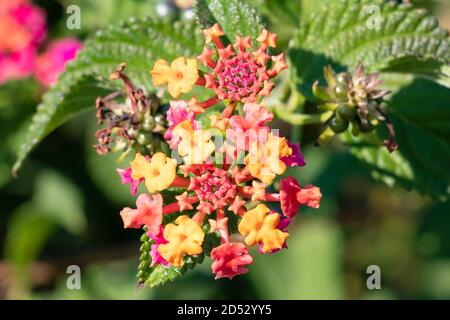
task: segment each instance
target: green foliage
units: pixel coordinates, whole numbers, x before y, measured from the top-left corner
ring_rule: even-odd
[[[81,30],[72,30],[70,31],[86,32],[83,30],[95,30],[103,28],[113,21],[117,21],[120,19],[127,19],[130,17],[143,18],[146,16],[157,17],[156,6],[159,0],[138,0],[134,1],[112,0],[93,1],[89,0],[77,0],[76,4],[82,9]],[[71,0],[61,0],[66,8],[75,3]],[[61,28],[66,28],[66,22],[64,19]]]
[[[35,191],[32,199],[18,207],[12,214],[10,218],[9,226],[4,246],[5,256],[6,260],[11,264],[13,273],[17,278],[17,282],[18,290],[24,290],[29,286],[28,281],[28,273],[30,264],[36,259],[41,252],[45,244],[51,236],[54,231],[58,226],[75,235],[79,235],[86,230],[86,222],[82,206],[83,202],[79,190],[72,183],[56,172],[49,170],[44,170],[38,176],[34,187]]]
[[[46,215],[49,219],[66,230],[73,234],[79,235],[86,230],[86,220],[83,211],[83,198],[79,190],[69,181],[58,173],[48,170],[40,173],[36,182],[34,197],[33,199],[35,206],[40,208]]]
[[[260,33],[263,27],[261,19],[255,8],[249,5],[246,1],[232,0],[197,0],[195,7],[195,13],[199,24],[205,28],[211,27],[214,24],[218,22],[230,42],[234,42],[236,36],[251,36],[252,40],[256,39]]]
[[[352,139],[350,151],[370,166],[375,176],[392,185],[397,183],[410,189],[414,188],[435,198],[446,199],[449,191],[450,175],[448,165],[450,150],[448,143],[450,135],[448,124],[450,115],[448,111],[450,92],[447,88],[450,80],[447,64],[450,62],[450,44],[448,33],[439,27],[437,20],[422,9],[376,1],[363,0],[357,1],[346,0],[330,3],[322,8],[318,6],[311,10],[309,18],[302,22],[292,42],[289,54],[293,66],[292,77],[301,93],[311,98],[312,83],[317,79],[321,79],[323,65],[332,64],[338,69],[353,68],[360,60],[369,71],[393,72],[430,80],[440,84],[434,84],[429,81],[418,80],[394,95],[388,103],[388,110],[396,128],[399,150],[391,154],[367,138]],[[374,12],[367,10],[368,5],[378,5],[380,9],[380,30],[368,28],[368,24],[373,26]],[[398,89],[398,85],[390,88],[389,83],[385,87],[389,89]]]
[[[283,25],[284,27],[288,26],[297,27],[299,23],[299,16],[301,4],[301,0],[251,0],[258,9],[274,23]]]
[[[148,90],[152,88],[148,73],[156,59],[163,57],[170,60],[182,55],[192,56],[198,54],[201,50],[201,39],[196,27],[192,24],[171,23],[167,21],[159,21],[151,19],[138,20],[131,18],[128,22],[124,22],[99,32],[90,40],[85,43],[85,47],[79,54],[76,60],[68,64],[66,70],[60,77],[58,83],[45,94],[42,102],[38,107],[28,134],[19,151],[14,171],[19,169],[23,161],[34,147],[49,133],[79,112],[93,107],[96,97],[107,94],[108,90],[116,88],[118,84],[106,80],[122,61],[127,63],[127,73],[138,85],[142,86]]]
[[[41,251],[50,233],[53,229],[53,225],[47,216],[41,212],[37,212],[30,202],[18,208],[13,214],[9,223],[9,227],[7,236],[4,247],[6,259],[17,269],[18,273],[22,272],[37,256]]]
[[[297,231],[291,226],[293,238],[288,240],[290,254],[284,254],[280,252],[278,257],[263,255],[255,256],[255,262],[249,275],[253,279],[258,291],[263,299],[276,299],[282,297],[286,299],[342,299],[343,291],[342,285],[343,277],[342,271],[338,267],[343,254],[341,230],[337,226],[321,219],[312,219],[304,221]],[[274,269],[278,271],[277,276],[273,276]]]
[[[174,281],[177,278],[182,274],[180,268],[172,267],[165,267],[161,265],[157,265],[152,271],[147,279],[145,283],[146,286],[152,288],[163,285],[164,284],[170,281]]]
[[[413,188],[434,198],[446,200],[449,194],[450,172],[448,164],[450,160],[450,148],[448,142],[450,138],[450,127],[448,123],[450,116],[450,97],[449,90],[439,85],[426,80],[416,80],[393,95],[389,103],[390,109],[390,114],[396,130],[399,149],[393,154],[375,144],[371,144],[366,138],[346,138],[352,153],[360,159],[367,163],[372,170],[375,177],[379,178],[389,185],[399,184],[409,189]]]
[[[33,113],[36,102],[39,97],[39,86],[31,78],[19,81],[12,81],[0,86],[0,176],[0,188],[10,180],[11,176],[11,167],[15,160],[15,154],[17,151],[18,140],[22,138],[27,129],[28,123]]]
[[[394,69],[398,72],[422,74],[428,68],[426,73],[430,76],[434,71],[430,69],[430,62],[434,62],[435,66],[440,66],[450,61],[450,52],[448,32],[443,29],[439,28],[437,19],[422,9],[415,9],[411,7],[386,3],[381,0],[347,0],[336,1],[312,11],[307,19],[303,21],[295,35],[289,52],[289,56],[292,62],[292,72],[293,78],[302,93],[311,98],[311,90],[314,80],[322,78],[323,65],[331,64],[338,68],[353,68],[360,60],[369,72]],[[380,10],[380,29],[377,31],[374,11],[368,10],[375,4]],[[414,69],[406,68],[407,64],[400,65],[406,58],[409,64],[414,63]]]

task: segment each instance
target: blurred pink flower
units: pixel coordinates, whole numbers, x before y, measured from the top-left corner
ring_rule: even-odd
[[[35,71],[36,78],[45,86],[49,86],[55,83],[59,75],[65,68],[67,62],[75,58],[78,50],[82,48],[82,43],[78,40],[74,38],[68,38],[52,42],[47,50],[37,58]]]
[[[27,1],[21,1],[17,0],[11,1],[0,0],[0,84],[12,79],[20,79],[28,76],[33,72],[36,55],[37,46],[45,40],[47,32],[45,12]]]
[[[32,47],[27,48],[13,53],[8,54],[0,53],[0,84],[1,84],[9,80],[20,79],[31,75],[34,69],[34,65],[36,57],[36,49]]]

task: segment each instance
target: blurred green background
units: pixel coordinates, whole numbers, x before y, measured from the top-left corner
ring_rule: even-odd
[[[305,127],[302,138],[307,166],[290,172],[303,183],[313,183],[321,188],[324,196],[320,210],[302,209],[290,231],[289,249],[270,256],[254,254],[255,260],[248,273],[233,280],[213,280],[209,259],[177,281],[155,289],[137,289],[135,276],[139,251],[139,231],[123,230],[119,212],[123,206],[132,204],[133,199],[115,174],[115,155],[104,157],[97,156],[94,149],[96,124],[94,113],[86,113],[68,123],[50,135],[36,150],[15,179],[10,176],[10,168],[19,143],[42,92],[33,79],[5,83],[0,90],[0,299],[179,299],[258,298],[275,299],[450,299],[450,204],[431,201],[414,192],[398,188],[390,188],[372,179],[367,169],[349,154],[339,142],[317,149],[311,143],[317,134],[314,128]],[[165,0],[109,0],[95,1],[43,0],[34,2],[47,10],[50,37],[72,35],[83,39],[100,28],[132,16],[172,15],[187,19],[191,17],[190,11],[181,12]],[[450,1],[418,1],[436,14],[445,28],[450,29]],[[65,26],[65,7],[76,3],[81,7],[82,29],[70,31]],[[370,264],[381,267],[381,290],[370,290],[366,288],[367,268]],[[66,268],[70,265],[80,265],[82,290],[68,290]],[[274,126],[281,127],[287,135],[293,129],[278,121]]]

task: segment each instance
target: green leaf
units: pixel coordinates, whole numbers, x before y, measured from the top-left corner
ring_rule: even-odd
[[[449,198],[450,190],[450,147],[448,143],[450,139],[450,90],[427,80],[419,79],[407,86],[391,97],[388,106],[390,117],[395,127],[399,149],[393,153],[389,153],[385,148],[368,143],[367,139],[346,137],[351,153],[368,164],[372,170],[374,177],[380,179],[389,185],[399,184],[408,189],[415,189],[431,197],[444,201]]]
[[[30,203],[26,203],[18,207],[12,214],[8,226],[7,234],[4,246],[5,254],[5,258],[16,267],[18,272],[22,271],[29,266],[30,263],[36,259],[54,228],[54,225],[49,218],[43,213],[39,211]],[[25,278],[27,276],[21,275]]]
[[[259,12],[245,1],[233,0],[197,0],[194,9],[198,22],[203,28],[208,28],[218,22],[230,42],[234,42],[236,36],[251,36],[252,40],[255,40],[259,35],[263,27]]]
[[[266,16],[274,23],[280,24],[287,29],[285,25],[297,27],[299,23],[299,16],[301,4],[302,0],[251,0],[251,3],[255,6]],[[274,25],[273,28],[278,26]]]
[[[30,78],[22,80],[8,82],[0,86],[0,176],[0,189],[11,179],[11,168],[15,160],[15,155],[18,147],[16,141],[21,138],[27,127],[35,108],[40,89],[38,83]]]
[[[417,60],[414,58],[404,58],[392,61],[385,69],[390,72],[401,73],[408,73],[413,69],[414,74],[422,78],[429,79],[449,88],[450,88],[450,65],[443,64],[434,60],[424,61],[417,66]]]
[[[343,295],[343,273],[339,266],[342,264],[343,248],[343,236],[339,226],[324,219],[316,218],[312,219],[305,219],[298,224],[290,226],[292,238],[288,238],[289,253],[285,254],[281,252],[276,255],[256,255],[249,275],[254,281],[256,290],[262,299],[341,299]],[[273,276],[273,270],[277,270],[277,277]]]
[[[77,0],[75,4],[82,8],[81,21],[81,29],[70,30],[71,34],[74,32],[84,33],[88,30],[97,30],[105,27],[113,21],[119,21],[130,17],[143,18],[147,16],[156,17],[158,16],[157,9],[158,0],[136,0],[132,1],[114,0],[90,1],[92,0]],[[62,4],[66,8],[75,3],[71,0],[61,0]],[[60,28],[67,30],[66,19],[63,19]]]
[[[152,288],[163,285],[164,284],[169,281],[173,281],[180,276],[181,276],[181,272],[179,268],[171,267],[166,267],[161,265],[157,265],[151,272],[145,283],[146,286]]]
[[[116,88],[120,84],[107,81],[109,75],[123,62],[127,63],[126,72],[136,84],[147,89],[151,88],[150,77],[148,73],[155,60],[162,58],[171,60],[181,55],[192,56],[198,54],[201,50],[202,41],[198,31],[193,24],[184,24],[148,19],[141,20],[132,19],[128,21],[99,32],[90,40],[85,43],[85,47],[79,54],[76,60],[68,64],[65,71],[60,77],[57,84],[46,93],[34,117],[27,136],[18,153],[16,162],[13,169],[15,173],[30,152],[43,138],[56,128],[81,111],[92,108],[96,97],[105,94],[108,89]]]
[[[413,73],[421,76],[425,73],[428,77],[450,61],[450,43],[447,31],[439,27],[437,19],[422,9],[416,9],[410,6],[397,5],[379,0],[345,0],[331,2],[326,6],[316,7],[309,13],[309,17],[302,22],[292,41],[289,56],[292,63],[292,72],[293,78],[302,93],[311,98],[311,88],[314,81],[322,78],[323,66],[331,63],[336,69],[352,68],[360,61],[365,65],[368,71],[388,71],[392,68],[399,72]],[[408,61],[414,68],[398,68],[400,62]],[[375,23],[378,17],[380,24],[378,30]],[[435,69],[430,69],[432,62]]]
[[[36,183],[35,192],[33,196],[33,202],[35,207],[46,213],[46,215],[49,219],[73,234],[78,235],[86,230],[87,223],[84,215],[83,206],[84,201],[81,193],[73,184],[61,175],[56,172],[50,170],[46,170],[39,174]]]

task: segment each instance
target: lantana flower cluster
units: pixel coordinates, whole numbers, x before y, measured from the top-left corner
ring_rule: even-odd
[[[246,273],[253,260],[250,248],[255,247],[260,254],[271,254],[287,248],[290,225],[302,205],[318,209],[322,195],[319,188],[312,185],[301,186],[293,176],[282,177],[288,166],[304,166],[305,162],[298,143],[291,142],[268,126],[274,115],[260,104],[261,98],[269,95],[275,84],[273,79],[287,67],[283,54],[271,56],[269,48],[276,48],[277,35],[263,29],[254,44],[250,37],[236,37],[234,44],[225,45],[223,38],[225,32],[216,24],[210,28],[203,30],[206,44],[201,54],[197,58],[179,57],[172,61],[157,60],[150,72],[154,86],[166,86],[173,99],[167,111],[167,128],[163,136],[171,152],[156,152],[152,154],[136,153],[128,168],[118,170],[122,183],[129,184],[132,193],[137,194],[139,190],[145,190],[137,196],[135,208],[125,207],[120,213],[125,228],[144,229],[151,242],[151,246],[147,248],[151,267],[158,266],[184,268],[191,260],[210,255],[212,262],[211,269],[216,278],[232,278],[237,275]],[[181,94],[189,94],[195,85],[202,87],[211,95],[202,102],[193,96],[180,101]]]
[[[49,86],[55,83],[59,74],[63,71],[66,63],[75,58],[77,52],[82,46],[81,42],[74,38],[66,38],[53,41],[48,44],[43,52],[39,51],[45,42],[47,35],[47,29],[45,11],[38,7],[28,0],[0,0],[0,85],[10,80],[15,80],[25,78],[32,75],[44,86]]]

